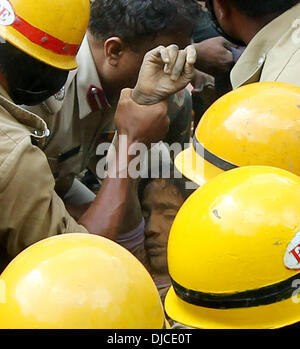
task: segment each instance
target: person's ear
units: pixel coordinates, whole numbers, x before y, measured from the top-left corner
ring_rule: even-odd
[[[111,37],[105,41],[104,46],[105,57],[109,64],[116,67],[119,63],[120,59],[124,53],[125,46],[122,40],[118,37]]]
[[[223,21],[227,19],[230,16],[231,12],[231,4],[226,0],[214,0],[214,8],[215,14],[218,19],[218,20]]]

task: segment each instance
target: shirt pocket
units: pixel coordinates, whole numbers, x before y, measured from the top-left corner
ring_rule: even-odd
[[[79,145],[57,156],[47,156],[48,160],[51,170],[56,182],[55,189],[60,197],[64,196],[70,188],[72,184],[75,177],[80,174],[83,169],[83,154],[82,147]]]

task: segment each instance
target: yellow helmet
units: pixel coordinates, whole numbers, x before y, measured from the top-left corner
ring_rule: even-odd
[[[60,69],[69,70],[77,68],[76,56],[88,25],[90,9],[90,0],[0,0],[0,35],[6,40],[16,47],[33,57],[43,62]]]
[[[165,307],[167,314],[176,321],[191,327],[209,329],[247,329],[278,328],[300,322],[300,299],[297,295],[300,291],[300,177],[281,169],[261,166],[250,166],[231,170],[216,177],[200,188],[185,202],[174,221],[170,234],[168,245],[168,266],[173,285],[166,296]]]
[[[166,326],[163,307],[156,287],[151,277],[144,267],[129,251],[108,239],[90,234],[65,234],[43,240],[31,246],[22,252],[9,264],[0,277],[0,283],[2,287],[2,304],[0,298],[0,328],[13,329],[34,329],[38,328],[51,329],[73,329],[77,328],[88,329],[161,329]]]
[[[193,142],[193,146],[180,153],[175,160],[176,168],[186,177],[201,186],[215,176],[227,170],[242,166],[258,165],[278,167],[300,175],[300,158],[299,154],[300,144],[300,88],[288,84],[276,82],[260,82],[241,87],[223,96],[212,105],[203,116],[196,130]]]

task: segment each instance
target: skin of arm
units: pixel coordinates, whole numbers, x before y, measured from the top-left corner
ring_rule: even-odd
[[[143,143],[149,146],[164,137],[168,130],[169,124],[169,120],[167,116],[167,102],[163,101],[153,105],[145,106],[136,104],[131,97],[131,90],[126,89],[122,91],[118,107],[116,113],[115,120],[119,136],[121,135],[126,136],[126,142],[118,142],[116,148],[116,155],[109,169],[108,177],[103,181],[102,186],[95,199],[88,209],[79,220],[78,223],[86,227],[89,232],[94,234],[103,236],[115,240],[122,232],[125,220],[131,219],[126,214],[127,208],[131,208],[133,213],[134,219],[132,225],[136,227],[141,220],[142,216],[136,190],[136,179],[131,178],[128,172],[128,165],[134,156],[128,154],[128,148],[136,143]]]
[[[137,143],[145,144],[149,148],[151,144],[156,143],[163,139],[168,131],[170,122],[167,113],[167,100],[170,96],[186,87],[194,77],[194,64],[196,60],[196,52],[192,44],[184,50],[179,50],[175,44],[166,48],[161,46],[148,52],[145,56],[140,72],[137,84],[134,90],[126,89],[122,90],[115,116],[115,123],[118,135],[118,140],[116,150],[116,155],[107,177],[104,181],[94,201],[83,215],[79,218],[78,223],[86,227],[90,233],[104,236],[113,240],[117,239],[122,233],[128,232],[130,226],[135,229],[141,221],[142,215],[137,193],[137,179],[132,179],[128,173],[128,165],[134,157],[128,154],[129,147]],[[121,136],[126,136],[126,142],[120,141]]]
[[[233,55],[230,50],[230,47],[237,47],[222,37],[216,37],[209,39],[205,40],[199,43],[194,43],[193,45],[196,50],[197,54],[197,59],[195,64],[195,68],[207,74],[211,75],[215,77],[230,72],[234,64]]]

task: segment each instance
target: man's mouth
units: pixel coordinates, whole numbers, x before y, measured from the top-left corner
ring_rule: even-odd
[[[160,255],[164,252],[165,248],[161,245],[156,243],[157,242],[147,242],[146,240],[145,245],[145,249],[146,249],[148,254],[152,256],[155,256]]]
[[[161,248],[155,248],[147,249],[147,254],[152,257],[157,256],[161,256],[164,252],[165,251],[164,248],[160,247]]]

